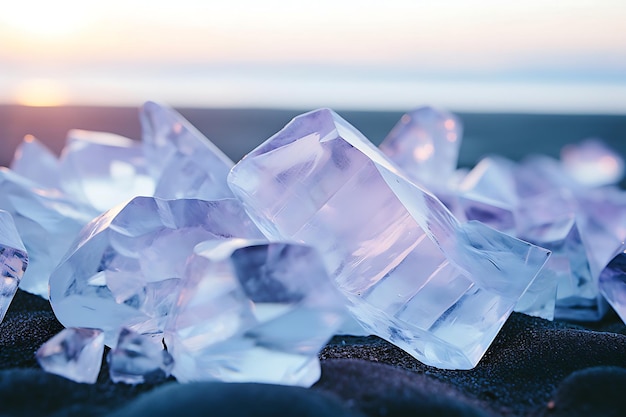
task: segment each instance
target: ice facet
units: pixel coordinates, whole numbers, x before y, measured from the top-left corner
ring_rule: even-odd
[[[622,157],[608,147],[601,141],[597,139],[588,139],[578,144],[572,144],[563,148],[561,152],[561,160],[565,171],[580,183],[585,186],[594,187],[618,183],[623,178],[624,172],[624,161]]]
[[[414,110],[403,115],[400,120],[390,132],[380,145],[380,150],[399,166],[409,178],[432,189],[442,190],[448,188],[447,183],[452,180],[456,169],[463,130],[461,121],[453,114],[444,110],[426,106]]]
[[[11,170],[20,175],[36,183],[45,188],[59,188],[59,162],[57,157],[42,143],[32,135],[26,135],[23,141],[17,148],[10,166]]]
[[[293,240],[314,246],[320,251],[331,275],[348,300],[351,311],[367,330],[399,346],[426,364],[446,368],[468,369],[476,365],[521,296],[548,259],[548,251],[498,232],[479,223],[471,222],[461,225],[435,197],[405,178],[395,166],[359,132],[332,111],[324,109],[298,116],[283,129],[243,158],[229,174],[229,183],[263,233],[271,240]]]
[[[140,111],[144,152],[148,160],[153,177],[157,180],[155,196],[168,199],[179,198],[193,198],[209,200],[225,198],[231,198],[232,194],[226,183],[226,177],[233,163],[228,157],[177,112],[172,109],[159,105],[153,102],[146,102]]]
[[[101,366],[104,347],[104,336],[101,330],[86,328],[66,328],[46,342],[36,351],[36,359],[44,371],[62,376],[76,382],[92,384],[96,382]]]
[[[61,259],[82,227],[97,214],[92,208],[70,200],[58,191],[40,188],[37,184],[24,178],[5,168],[0,168],[0,208],[9,212],[12,216],[20,236],[29,255],[29,266],[22,279],[20,285],[21,289],[38,295],[44,298],[48,298],[48,278],[51,272]]]
[[[321,259],[314,249],[299,244],[277,243],[260,243],[247,240],[236,239],[222,242],[207,242],[198,245],[188,265],[174,314],[170,317],[165,335],[166,343],[175,360],[173,375],[181,382],[208,380],[261,382],[291,385],[310,386],[319,379],[320,370],[317,354],[341,323],[345,312],[344,301],[329,278]]]
[[[11,215],[6,211],[0,210],[0,270],[1,274],[0,283],[0,321],[1,323],[15,294],[28,264],[28,255],[20,237],[17,231]]]
[[[155,382],[161,380],[170,375],[173,364],[173,360],[170,354],[160,344],[160,346],[148,337],[137,333],[128,329],[124,328],[120,332],[116,347],[111,350],[107,357],[109,368],[109,373],[112,381],[116,383],[121,382],[128,384],[138,384],[146,382]]]
[[[459,205],[466,219],[480,221],[496,229],[509,234],[514,234],[516,225],[515,218],[515,212],[518,202],[514,173],[514,165],[511,161],[498,157],[488,157],[481,160],[466,176],[458,186]]]
[[[149,197],[136,197],[126,205],[120,205],[96,218],[85,227],[50,277],[50,302],[59,321],[67,327],[97,327],[105,332],[107,345],[111,346],[121,327],[126,327],[139,333],[159,335],[174,302],[184,270],[186,260],[197,243],[207,240],[219,240],[233,237],[264,238],[249,219],[238,201],[231,199],[208,201],[191,199],[165,200]]]
[[[147,170],[142,148],[139,142],[115,134],[77,130],[71,130],[68,134],[67,141],[60,158],[60,178],[62,189],[75,198],[94,207],[100,212],[105,211],[136,196],[149,196],[153,194],[155,185]]]

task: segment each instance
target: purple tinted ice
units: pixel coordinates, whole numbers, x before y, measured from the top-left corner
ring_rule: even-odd
[[[331,110],[324,109],[298,116],[283,129],[247,155],[234,167],[229,176],[229,184],[255,222],[269,239],[293,240],[314,246],[319,250],[332,277],[347,299],[350,310],[366,329],[398,345],[425,363],[439,367],[467,369],[476,365],[512,310],[517,301],[531,283],[549,257],[548,251],[503,234],[476,222],[461,225],[437,198],[412,182],[359,132]]]

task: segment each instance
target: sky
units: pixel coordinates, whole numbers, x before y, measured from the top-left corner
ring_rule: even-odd
[[[505,111],[626,114],[626,0],[528,0],[521,2],[486,0],[399,0],[375,1],[319,0],[313,1],[255,0],[203,1],[197,0],[110,0],[103,2],[80,0],[22,0],[3,4],[0,16],[0,103],[35,105],[86,104],[137,105],[146,100],[162,101],[175,106],[312,108],[324,106],[342,109],[403,110],[425,104],[437,105],[460,111]]]

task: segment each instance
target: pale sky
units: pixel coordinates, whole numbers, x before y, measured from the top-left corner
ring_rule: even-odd
[[[340,106],[345,108],[400,109],[407,105],[436,104],[463,110],[518,110],[626,113],[626,0],[508,1],[483,0],[411,1],[398,0],[356,1],[326,0],[309,1],[251,0],[206,1],[193,0],[159,1],[19,0],[0,6],[0,102],[18,102],[26,104],[138,104],[147,99],[163,100],[175,105],[290,107]]]

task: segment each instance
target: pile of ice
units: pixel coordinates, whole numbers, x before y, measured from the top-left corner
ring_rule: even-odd
[[[0,170],[0,220],[0,241],[5,280],[2,289],[3,314],[17,287],[47,297],[65,330],[38,349],[37,356],[42,368],[81,382],[96,382],[105,343],[110,349],[107,357],[112,381],[136,383],[172,375],[182,382],[202,380],[253,381],[309,386],[319,378],[318,352],[334,333],[362,327],[358,332],[377,335],[397,345],[427,365],[465,370],[476,366],[513,309],[550,318],[599,319],[605,311],[605,297],[623,317],[626,216],[626,193],[609,185],[620,181],[624,161],[597,141],[566,149],[561,162],[543,156],[518,163],[491,156],[468,172],[456,169],[462,134],[461,122],[450,113],[425,107],[404,115],[378,149],[339,115],[326,108],[300,115],[235,164],[174,110],[148,102],[141,108],[142,142],[98,132],[71,131],[59,159],[32,137],[26,138],[9,169]]]

